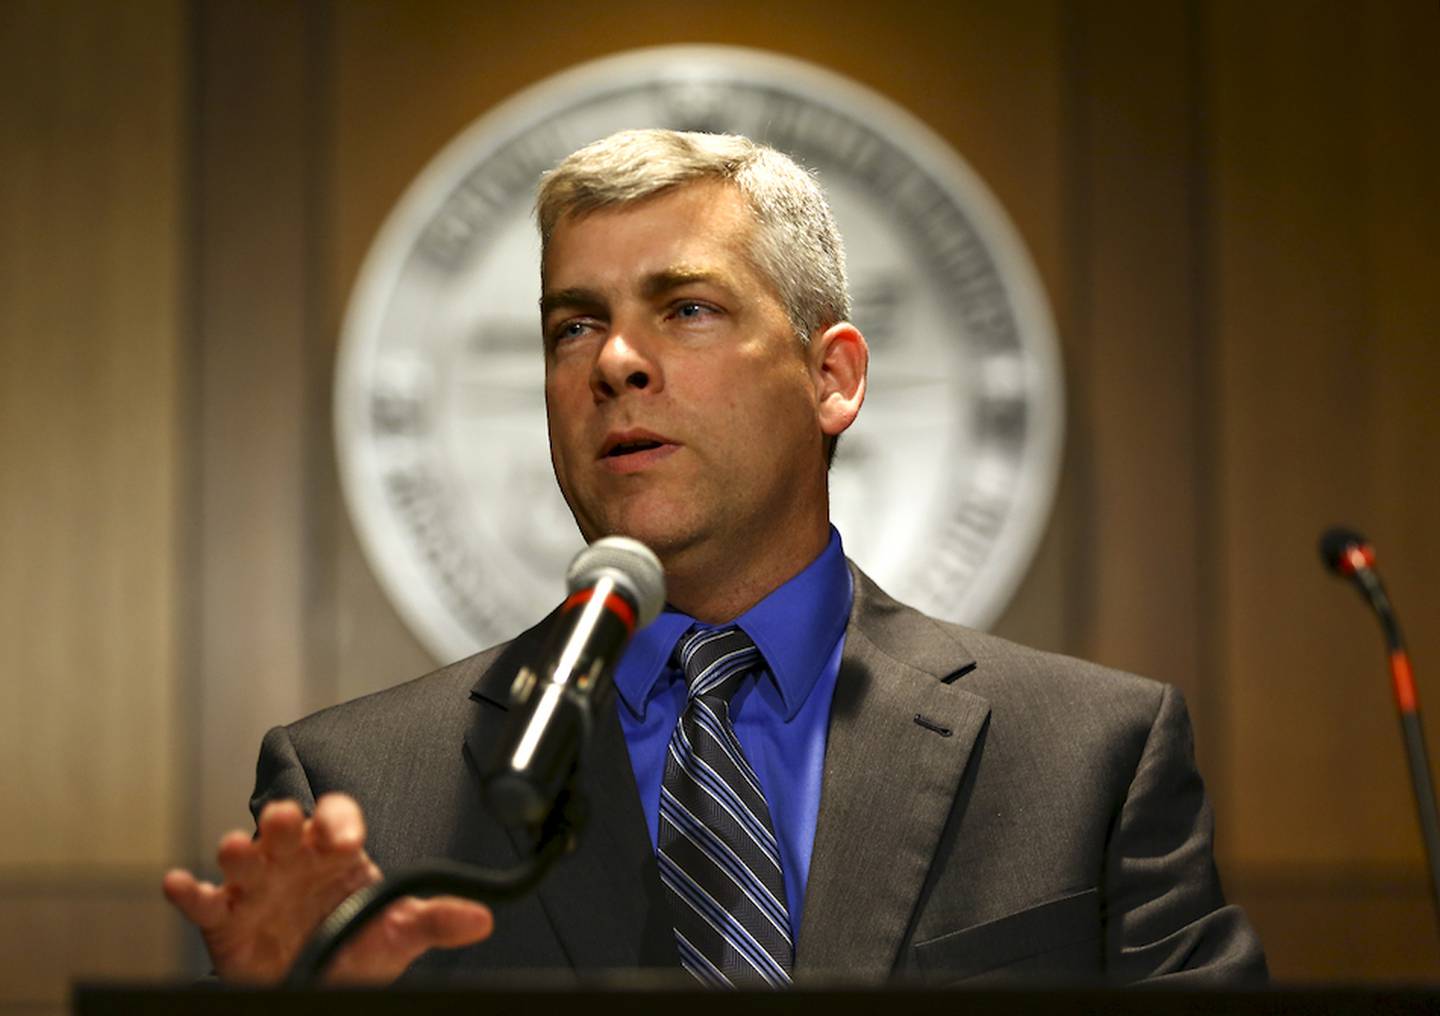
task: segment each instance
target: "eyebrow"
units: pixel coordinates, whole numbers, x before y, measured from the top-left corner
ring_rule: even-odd
[[[669,268],[652,274],[646,277],[642,284],[641,293],[648,298],[652,298],[679,287],[695,283],[707,283],[725,285],[722,277],[714,271],[681,265]]]
[[[712,270],[681,265],[654,272],[644,278],[640,288],[641,294],[649,300],[677,288],[694,283],[707,283],[717,285],[727,289],[731,288],[723,276]],[[605,308],[607,301],[598,291],[581,287],[573,287],[544,293],[538,303],[542,319],[558,309],[575,309],[596,310]]]
[[[605,301],[597,291],[582,288],[567,288],[543,294],[539,302],[539,307],[542,319],[557,309],[568,308],[594,309],[604,307]]]

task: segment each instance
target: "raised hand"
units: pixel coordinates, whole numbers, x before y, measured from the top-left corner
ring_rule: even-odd
[[[221,886],[197,880],[190,872],[178,869],[168,872],[163,881],[164,894],[201,932],[217,972],[223,979],[270,984],[282,979],[315,927],[349,894],[381,879],[381,872],[364,851],[365,827],[359,804],[343,793],[321,796],[310,818],[293,801],[270,802],[260,814],[257,837],[235,830],[222,837],[216,859],[225,878]],[[427,949],[460,947],[487,938],[494,926],[491,912],[485,905],[447,896],[423,900],[412,897],[396,901],[337,954],[325,977],[330,982],[385,982],[394,978]]]

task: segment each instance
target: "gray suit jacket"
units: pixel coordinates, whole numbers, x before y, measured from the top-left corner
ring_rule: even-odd
[[[1176,689],[934,620],[892,600],[854,567],[855,597],[832,709],[819,816],[796,956],[796,982],[1111,980],[1162,978],[1179,984],[1263,983],[1266,965],[1257,939],[1241,911],[1224,902],[1212,856],[1212,819],[1193,759],[1188,717]],[[383,869],[441,856],[499,868],[516,864],[530,845],[490,821],[481,804],[477,773],[504,721],[509,681],[543,636],[543,623],[513,640],[416,680],[272,730],[264,740],[252,808],[289,796],[308,809],[319,794],[343,790],[358,799],[368,817],[370,853]],[[588,972],[678,965],[667,910],[618,717],[606,710],[579,775],[592,815],[578,851],[560,861],[534,897],[498,908],[494,938],[469,949],[427,954],[411,973],[458,977],[496,970],[558,969]]]

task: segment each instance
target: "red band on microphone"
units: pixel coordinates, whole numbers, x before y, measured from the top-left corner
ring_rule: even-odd
[[[1367,544],[1352,544],[1344,549],[1340,562],[1340,569],[1344,575],[1349,576],[1360,570],[1373,567],[1375,562],[1374,550]]]
[[[624,599],[613,593],[606,597],[604,607],[622,621],[626,627],[628,634],[634,634],[636,618],[634,611]],[[586,588],[578,591],[570,596],[562,605],[562,613],[567,613],[573,608],[589,601],[593,596],[595,590]]]
[[[1391,653],[1390,658],[1391,674],[1397,706],[1402,713],[1415,713],[1418,708],[1417,694],[1413,678],[1413,674],[1408,656],[1402,649]]]

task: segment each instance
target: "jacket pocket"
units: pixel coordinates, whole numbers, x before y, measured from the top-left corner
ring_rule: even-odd
[[[1093,888],[1054,899],[1007,916],[914,944],[914,961],[924,980],[948,982],[973,977],[1014,967],[1014,975],[1055,980],[1097,979],[1101,973],[1099,942],[1101,934],[1099,893]]]

